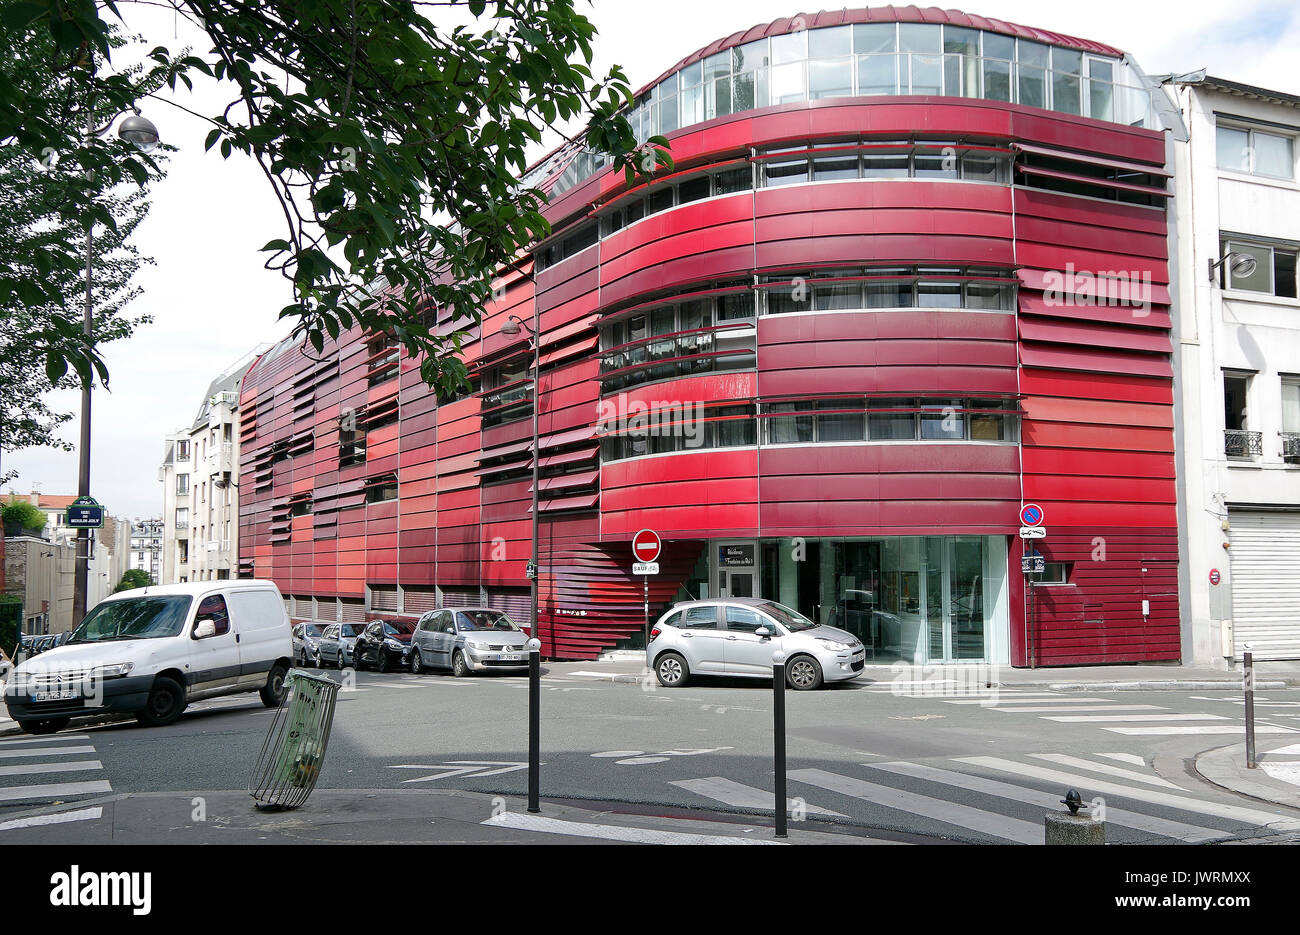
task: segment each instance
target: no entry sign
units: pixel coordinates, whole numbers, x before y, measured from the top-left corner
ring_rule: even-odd
[[[635,561],[642,563],[656,562],[660,554],[662,544],[659,535],[651,529],[642,529],[633,536],[632,545]]]

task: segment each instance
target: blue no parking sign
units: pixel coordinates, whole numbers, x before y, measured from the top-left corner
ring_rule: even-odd
[[[1020,513],[1022,525],[1032,527],[1042,525],[1044,518],[1044,510],[1037,504],[1033,503],[1023,504]]]

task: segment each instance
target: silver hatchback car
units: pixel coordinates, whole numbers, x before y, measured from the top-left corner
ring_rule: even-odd
[[[428,612],[422,616],[412,637],[409,664],[413,673],[419,674],[429,667],[449,668],[454,676],[461,677],[474,672],[493,670],[526,670],[529,663],[527,644],[529,637],[501,610],[479,607],[457,607]]]
[[[772,678],[772,654],[779,649],[785,653],[787,684],[796,690],[811,690],[826,682],[852,679],[862,673],[866,659],[863,644],[849,632],[818,623],[781,604],[752,597],[682,602],[677,604],[652,627],[647,652],[647,665],[653,669],[660,684],[668,688],[684,685],[692,675],[706,675]]]

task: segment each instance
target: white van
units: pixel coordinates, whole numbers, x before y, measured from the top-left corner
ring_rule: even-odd
[[[141,588],[113,594],[95,606],[63,644],[17,665],[6,681],[4,695],[9,714],[28,734],[52,733],[67,725],[71,718],[113,712],[132,712],[142,724],[155,727],[176,721],[190,701],[220,695],[257,691],[268,708],[279,706],[285,694],[285,676],[292,663],[291,627],[279,589],[269,580],[235,579]]]

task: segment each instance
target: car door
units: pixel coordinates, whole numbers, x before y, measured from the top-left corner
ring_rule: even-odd
[[[430,612],[423,615],[419,620],[411,640],[411,651],[420,655],[421,663],[426,665],[431,664],[428,645],[431,634],[430,627],[437,612]]]
[[[218,593],[205,596],[200,600],[190,632],[190,688],[197,693],[216,691],[238,684],[240,676],[240,654],[237,631],[231,620],[228,606],[224,596]],[[201,639],[196,636],[198,627],[205,621],[212,621],[216,633]]]
[[[334,624],[326,627],[318,644],[321,657],[323,662],[327,661],[331,664],[335,664],[338,658],[340,625]]]
[[[780,631],[775,623],[751,607],[733,605],[725,607],[724,619],[725,633],[724,653],[725,659],[724,671],[730,675],[772,675],[772,653],[780,647],[781,640]],[[764,627],[770,633],[766,638],[755,632]]]
[[[450,651],[455,639],[455,629],[453,616],[450,611],[442,610],[435,615],[430,632],[429,643],[431,650],[431,663],[436,666],[443,667],[450,667]]]
[[[726,634],[721,628],[717,605],[699,605],[686,608],[679,624],[681,646],[691,672],[706,674],[710,673],[721,674],[724,670],[724,647]]]

